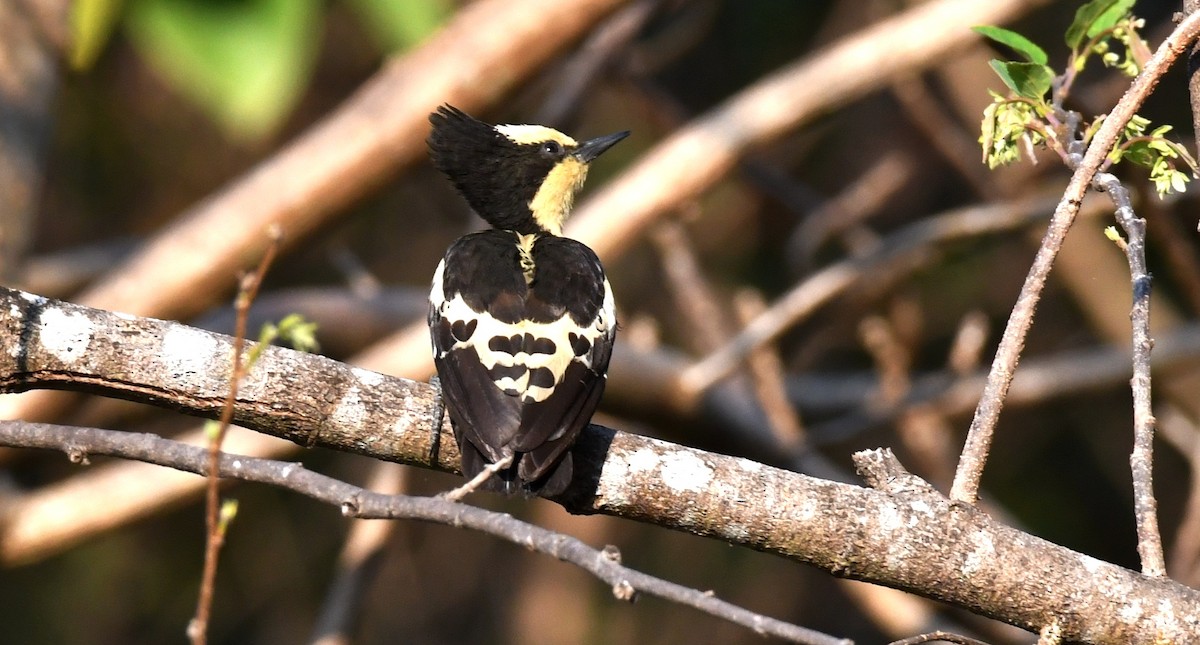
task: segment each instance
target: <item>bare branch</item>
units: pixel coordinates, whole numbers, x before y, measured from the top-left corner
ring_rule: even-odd
[[[219,467],[219,476],[274,485],[291,490],[340,508],[343,516],[367,519],[413,519],[478,531],[579,566],[607,583],[619,599],[631,601],[636,593],[646,593],[685,605],[749,628],[757,633],[781,638],[791,642],[818,645],[849,645],[850,642],[751,612],[701,591],[666,581],[621,565],[619,555],[612,546],[599,551],[574,538],[517,520],[511,516],[435,497],[419,497],[375,493],[304,468],[301,464],[221,453]],[[150,435],[84,428],[6,421],[0,423],[0,443],[60,450],[72,455],[99,454],[134,459],[198,474],[210,475],[206,449]]]
[[[964,636],[941,631],[938,631],[894,641],[888,645],[917,645],[922,643],[937,642],[941,642],[954,643],[960,645],[988,645],[985,642]]]
[[[1145,257],[1146,221],[1135,215],[1128,190],[1111,173],[1101,172],[1095,178],[1096,187],[1105,191],[1116,206],[1116,218],[1128,237],[1120,244],[1129,261],[1133,303],[1131,314],[1132,327],[1133,373],[1131,384],[1133,397],[1134,447],[1130,458],[1134,491],[1134,506],[1138,537],[1138,547],[1143,573],[1149,576],[1166,576],[1165,559],[1157,519],[1157,506],[1153,489],[1153,442],[1155,430],[1151,393],[1151,352],[1153,341],[1150,336],[1150,307],[1151,279]]]
[[[503,95],[619,5],[622,0],[572,0],[547,4],[538,0],[489,0],[464,7],[445,28],[414,51],[389,63],[343,105],[272,158],[225,189],[181,214],[177,222],[79,298],[87,304],[143,315],[186,318],[211,303],[199,294],[221,294],[229,276],[246,267],[247,258],[260,258],[267,245],[260,232],[274,222],[285,226],[291,242],[297,241],[401,167],[424,157],[428,113],[440,103],[451,102],[466,110],[479,110]]]

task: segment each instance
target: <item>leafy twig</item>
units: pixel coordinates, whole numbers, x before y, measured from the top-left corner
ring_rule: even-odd
[[[986,385],[969,430],[950,495],[953,500],[973,503],[977,498],[980,481],[997,420],[1023,348],[1025,339],[1049,271],[1097,171],[1119,139],[1124,127],[1173,62],[1200,34],[1200,14],[1192,14],[1186,18],[1160,46],[1098,129],[1075,171],[1053,216],[1004,331]]]
[[[207,641],[207,634],[219,554],[227,527],[236,511],[236,505],[220,505],[218,467],[221,447],[233,418],[239,384],[247,372],[250,361],[242,361],[249,308],[257,295],[261,282],[274,258],[282,240],[282,230],[277,224],[268,230],[269,244],[256,270],[243,276],[235,302],[236,320],[232,354],[230,384],[216,430],[210,434],[207,453],[206,524],[207,535],[204,566],[195,615],[188,625],[187,634],[194,645],[204,645]]]

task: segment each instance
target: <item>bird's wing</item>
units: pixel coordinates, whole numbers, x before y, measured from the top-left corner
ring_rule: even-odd
[[[509,233],[490,231],[465,238],[451,248],[434,278],[429,321],[442,390],[464,454],[464,469],[468,475],[510,454],[517,456],[516,473],[523,484],[533,483],[551,474],[592,414],[602,394],[616,325],[611,292],[595,254],[578,242],[556,238],[534,254],[539,277],[527,286]],[[569,463],[564,474],[554,473],[554,480],[570,481]],[[469,451],[474,447],[482,459]]]

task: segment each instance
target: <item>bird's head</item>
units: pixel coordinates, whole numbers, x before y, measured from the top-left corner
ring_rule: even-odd
[[[562,224],[570,210],[574,197],[586,178],[589,163],[630,133],[621,132],[579,142],[552,128],[536,125],[488,125],[451,106],[443,105],[430,115],[432,130],[427,142],[434,166],[447,176],[476,212],[495,228],[525,233],[561,234]]]

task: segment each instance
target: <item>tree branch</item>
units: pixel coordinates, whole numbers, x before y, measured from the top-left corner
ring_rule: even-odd
[[[791,642],[818,645],[846,645],[850,642],[751,612],[706,593],[627,568],[621,564],[619,552],[612,546],[599,551],[575,538],[532,525],[505,514],[434,497],[379,494],[303,468],[302,464],[220,453],[218,476],[279,486],[340,508],[344,516],[363,519],[412,519],[478,531],[579,566],[610,585],[616,598],[632,602],[638,593],[646,593],[682,604],[746,627],[759,634],[777,637]],[[147,434],[0,420],[0,444],[61,450],[77,461],[93,454],[133,459],[210,477],[208,450]]]
[[[1138,538],[1138,547],[1143,573],[1149,576],[1166,576],[1166,568],[1162,542],[1157,520],[1157,505],[1153,489],[1153,442],[1155,431],[1151,392],[1151,351],[1153,344],[1150,334],[1150,309],[1151,279],[1145,255],[1146,221],[1135,214],[1128,191],[1113,174],[1102,172],[1096,174],[1095,185],[1106,192],[1116,207],[1116,219],[1128,237],[1119,243],[1128,259],[1132,289],[1132,380],[1134,431],[1134,447],[1130,458],[1134,492],[1134,507]]]
[[[1123,128],[1177,57],[1200,35],[1200,14],[1192,14],[1185,19],[1160,46],[1101,125],[1076,168],[1056,209],[1004,330],[984,391],[973,418],[958,466],[951,492],[951,499],[971,503],[977,499],[980,482],[996,424],[1015,371],[1043,288],[1055,258],[1079,210],[1083,199],[1101,165],[1115,144]]]
[[[615,515],[738,544],[823,568],[837,575],[901,588],[1035,631],[1057,619],[1067,640],[1095,643],[1149,643],[1158,638],[1185,640],[1200,627],[1200,593],[1168,580],[1152,578],[1094,559],[1002,525],[970,507],[951,502],[914,477],[900,478],[898,467],[880,481],[912,481],[910,485],[878,491],[818,479],[741,459],[710,453],[591,425],[573,450],[579,480],[558,502],[573,512]],[[82,389],[159,404],[201,416],[216,417],[228,384],[223,377],[231,339],[175,323],[124,316],[3,289],[0,293],[0,338],[8,351],[0,353],[0,391],[19,391],[39,387]],[[448,425],[443,428],[433,387],[355,368],[321,357],[273,347],[266,349],[240,388],[234,418],[241,425],[298,442],[445,470],[457,470],[458,454]]]

